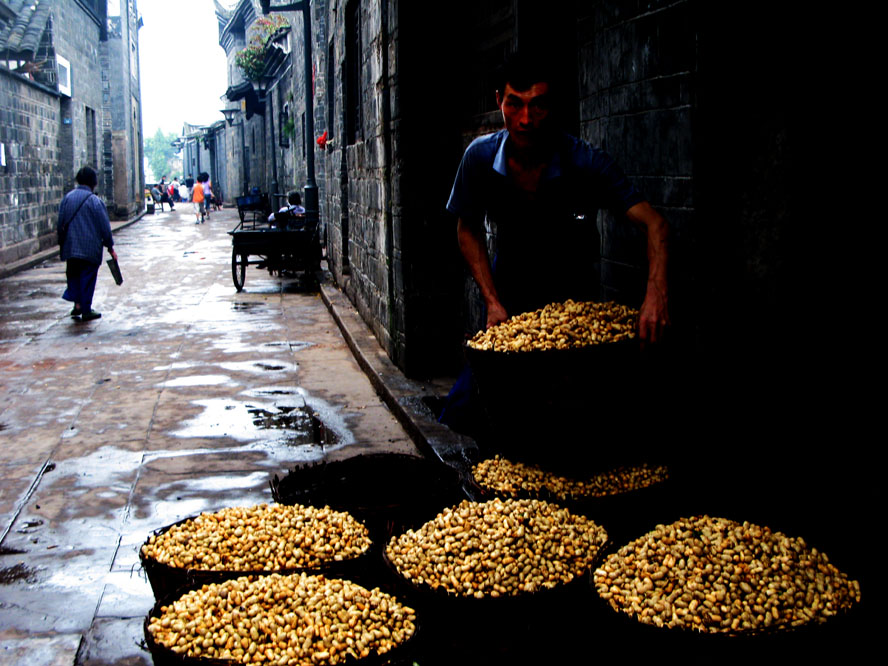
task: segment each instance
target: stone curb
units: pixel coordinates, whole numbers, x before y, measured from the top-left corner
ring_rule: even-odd
[[[357,362],[368,377],[375,390],[423,454],[430,454],[463,473],[477,454],[477,444],[471,439],[454,432],[436,421],[431,411],[422,401],[423,397],[436,395],[436,391],[428,384],[407,378],[389,358],[349,300],[336,286],[329,282],[323,282],[319,289],[321,297],[340,329]]]

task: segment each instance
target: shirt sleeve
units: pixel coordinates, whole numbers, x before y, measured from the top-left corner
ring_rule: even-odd
[[[466,149],[457,171],[451,193],[446,207],[448,211],[465,220],[475,220],[483,217],[485,212],[481,194],[484,188],[483,181],[483,160],[479,158],[479,152],[477,143],[473,143]]]
[[[103,202],[97,197],[91,197],[91,201],[87,203],[91,208],[98,227],[99,233],[102,239],[102,245],[110,249],[113,247],[113,239],[107,210]]]

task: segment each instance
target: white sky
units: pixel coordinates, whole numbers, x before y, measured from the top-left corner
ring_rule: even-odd
[[[220,98],[227,88],[227,64],[225,54],[218,41],[218,25],[213,0],[139,0],[137,9],[145,22],[139,33],[143,136],[151,138],[159,127],[163,132],[181,134],[184,122],[207,125],[224,118],[219,111],[226,105]]]

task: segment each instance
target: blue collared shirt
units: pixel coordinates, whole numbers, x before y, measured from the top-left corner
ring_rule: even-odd
[[[599,253],[596,223],[598,210],[607,208],[620,215],[644,199],[612,158],[605,152],[567,134],[554,135],[551,140],[551,150],[535,193],[522,190],[508,175],[508,131],[504,130],[475,139],[464,152],[446,209],[472,225],[487,220],[494,235],[495,280],[501,301],[509,312],[515,313],[567,298],[588,298],[597,293],[591,267]]]
[[[553,150],[542,177],[536,200],[554,195],[552,186],[560,182],[558,195],[566,196],[574,209],[574,213],[594,216],[598,209],[609,208],[621,213],[645,199],[606,152],[567,134],[562,134],[553,141]],[[502,208],[513,208],[504,198],[519,194],[504,186],[507,179],[507,158],[508,132],[504,129],[475,139],[466,150],[458,170],[447,206],[447,210],[467,220],[478,220],[486,216],[495,219]],[[557,206],[559,202],[548,200],[546,206]],[[563,185],[574,187],[573,191],[564,191]]]
[[[57,225],[61,247],[61,260],[67,260],[73,258],[82,259],[95,264],[102,264],[103,245],[110,249],[113,245],[110,223],[104,203],[96,196],[88,186],[80,185],[66,195],[60,204]]]

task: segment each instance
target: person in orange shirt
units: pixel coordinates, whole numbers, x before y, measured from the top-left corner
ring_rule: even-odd
[[[204,223],[205,213],[205,198],[203,184],[203,179],[201,174],[196,182],[192,191],[192,200],[196,217],[196,224]]]

